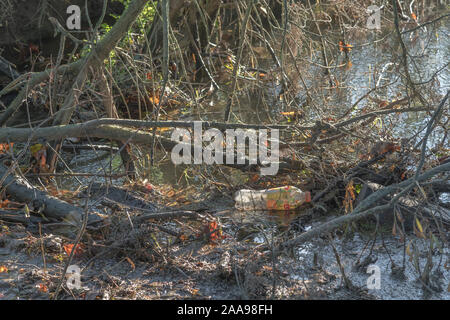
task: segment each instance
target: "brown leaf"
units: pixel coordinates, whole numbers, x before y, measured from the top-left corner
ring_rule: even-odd
[[[46,293],[48,292],[48,287],[44,284],[40,283],[39,286],[38,290],[41,292]]]
[[[129,263],[131,266],[134,272],[135,268],[135,265],[133,261],[127,256],[125,258]]]
[[[70,255],[74,246],[74,244],[66,244],[62,246],[67,255]],[[75,256],[78,255],[82,254],[84,251],[83,245],[79,243],[75,249],[74,254]]]
[[[14,143],[0,143],[0,154],[3,154],[7,152],[11,149],[12,149]]]

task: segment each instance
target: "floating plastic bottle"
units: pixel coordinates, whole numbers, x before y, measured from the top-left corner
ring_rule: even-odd
[[[309,191],[304,192],[298,188],[291,186],[282,187],[260,190],[241,190],[236,192],[234,196],[235,204],[235,208],[242,210],[291,210],[296,208],[302,204],[311,201],[311,196]]]

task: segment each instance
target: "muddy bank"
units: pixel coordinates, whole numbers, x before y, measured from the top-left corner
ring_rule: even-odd
[[[437,246],[432,253],[431,290],[424,290],[415,263],[414,248],[421,253],[417,258],[419,269],[423,270],[427,262],[428,241],[409,234],[405,243],[385,231],[379,234],[374,242],[371,232],[362,232],[335,233],[332,242],[340,258],[338,263],[329,238],[321,237],[302,245],[274,260],[270,250],[274,241],[314,228],[328,218],[306,216],[301,214],[291,217],[288,226],[281,224],[278,216],[270,220],[267,214],[231,211],[214,212],[206,201],[200,206],[220,221],[222,235],[221,239],[212,241],[203,235],[199,235],[202,225],[201,221],[188,219],[161,223],[166,232],[162,232],[150,221],[133,226],[124,212],[115,211],[111,216],[111,224],[102,228],[102,233],[91,232],[79,253],[75,255],[72,263],[81,267],[81,289],[61,291],[61,299],[307,299],[450,299],[448,264],[449,249]],[[31,234],[20,225],[3,225],[0,234],[0,266],[6,267],[8,271],[0,273],[0,298],[5,299],[49,299],[60,281],[61,273],[68,257],[67,246],[73,240],[46,232],[41,237],[36,233]],[[368,289],[367,284],[371,274],[366,272],[369,265],[376,265],[380,273],[380,289]],[[342,269],[351,284],[350,289],[345,284]],[[229,200],[222,199],[222,209],[229,207]],[[262,246],[268,247],[268,250],[261,250]]]

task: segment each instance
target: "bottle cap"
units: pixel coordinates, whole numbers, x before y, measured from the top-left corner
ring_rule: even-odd
[[[311,202],[311,193],[308,191],[306,191],[305,194],[305,201],[306,203]]]

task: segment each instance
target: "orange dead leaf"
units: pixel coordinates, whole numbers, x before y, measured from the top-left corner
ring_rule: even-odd
[[[412,12],[411,14],[411,18],[415,21],[417,20],[417,18],[416,14]]]
[[[205,232],[210,242],[216,242],[217,240],[224,239],[224,237],[222,233],[222,229],[221,228],[216,221],[210,221],[205,227]]]
[[[370,158],[373,158],[386,153],[389,152],[400,151],[401,147],[398,145],[391,142],[377,142],[372,148],[369,153]]]
[[[45,169],[47,168],[46,165],[46,155],[45,153],[43,154],[42,155],[40,159],[39,165],[41,169]]]
[[[134,272],[135,268],[135,265],[133,261],[128,257],[125,257],[125,258],[131,266]]]
[[[149,100],[152,104],[157,105],[158,105],[160,101],[159,97],[154,96],[150,96],[152,97],[149,97]]]
[[[0,154],[3,154],[7,152],[11,149],[12,149],[14,143],[0,143]]]
[[[171,190],[167,193],[167,197],[173,197],[175,195],[175,191],[173,190]]]
[[[173,105],[181,105],[181,102],[177,100],[173,99],[168,99],[168,104]]]
[[[179,239],[183,242],[187,241],[188,239],[188,238],[185,234],[181,234],[179,237]]]
[[[347,63],[345,68],[347,69],[345,70],[349,70],[352,66],[352,62],[349,60]]]
[[[40,283],[38,289],[40,292],[47,293],[48,291],[48,287],[44,284]]]
[[[0,199],[0,208],[4,208],[8,206],[9,202],[9,201],[10,200],[6,199],[2,201]]]
[[[353,185],[353,180],[351,180],[346,187],[346,192],[345,197],[343,203],[345,210],[346,213],[353,211],[353,202],[356,198],[355,193],[355,189]]]
[[[67,255],[70,255],[74,246],[74,244],[66,244],[62,246]],[[78,244],[76,248],[75,247],[74,255],[79,255],[83,253],[84,251],[83,246],[82,244]]]
[[[345,44],[343,41],[339,41],[339,50],[342,52],[350,52],[352,50],[353,46],[349,44]]]
[[[407,171],[405,171],[401,174],[400,178],[402,181],[406,179],[407,177]]]
[[[263,270],[271,272],[273,269],[271,266],[264,265],[262,268]]]
[[[4,273],[8,272],[8,268],[7,267],[2,265],[1,267],[0,265],[0,273]]]
[[[389,103],[386,101],[384,100],[379,103],[379,108],[381,108],[381,109],[386,107],[386,105],[387,107]]]
[[[199,294],[199,289],[193,289],[191,293],[193,294],[191,295],[195,295],[194,296]]]
[[[290,112],[280,112],[280,114],[288,118],[289,120],[289,121],[298,119],[303,114],[299,111],[292,111]]]

